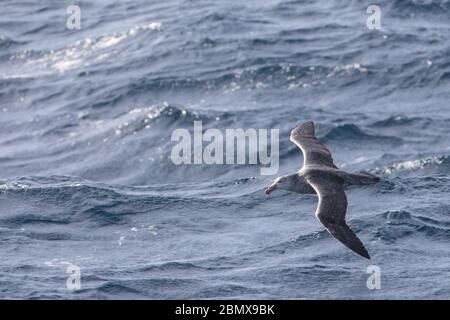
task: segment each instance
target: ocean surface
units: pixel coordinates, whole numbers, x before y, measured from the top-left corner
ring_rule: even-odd
[[[77,1],[81,9],[81,30],[69,30],[66,25],[68,1],[2,0],[0,18],[0,299],[444,299],[450,298],[450,1],[381,0],[381,30],[371,30],[366,26],[368,1],[325,1],[248,0],[244,1],[181,0]],[[303,120],[315,120],[318,137],[329,147],[339,168],[351,171],[365,170],[382,177],[378,185],[349,189],[348,221],[373,257],[370,261],[353,253],[329,235],[314,216],[317,197],[279,192],[267,199],[262,190],[279,175],[297,171],[303,162],[300,150],[289,141],[290,130]],[[261,176],[259,165],[173,165],[170,156],[175,143],[171,141],[171,133],[178,128],[192,129],[194,120],[201,120],[204,128],[280,129],[280,169],[277,176]],[[373,264],[381,269],[381,290],[367,289],[367,268]],[[67,286],[68,266],[80,267],[80,289]]]

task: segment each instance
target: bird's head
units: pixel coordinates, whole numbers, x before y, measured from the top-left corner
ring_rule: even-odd
[[[265,189],[265,194],[268,195],[269,195],[274,191],[278,189],[287,190],[289,190],[289,188],[291,184],[291,180],[289,176],[282,176],[275,179],[275,180],[272,184]]]

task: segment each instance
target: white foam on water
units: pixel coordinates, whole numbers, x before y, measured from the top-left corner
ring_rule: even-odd
[[[438,156],[434,155],[426,158],[421,159],[411,160],[395,163],[385,166],[380,168],[380,167],[375,168],[375,171],[386,174],[391,174],[395,172],[403,171],[418,170],[430,165],[434,164],[438,164],[438,165],[443,163],[446,158],[442,156]]]
[[[55,72],[63,73],[80,67],[85,66],[105,60],[114,55],[115,51],[102,52],[102,50],[113,47],[117,45],[130,37],[136,36],[140,32],[144,30],[160,31],[162,27],[161,22],[154,22],[144,25],[132,27],[125,31],[93,38],[89,37],[78,41],[66,48],[52,50],[38,58],[29,58],[30,51],[25,50],[14,55],[10,60],[19,62],[23,62],[23,72],[19,73],[1,75],[1,79],[15,79],[28,78],[38,76],[44,76]]]

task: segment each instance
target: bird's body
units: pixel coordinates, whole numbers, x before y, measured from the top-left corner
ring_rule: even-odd
[[[281,189],[302,194],[317,194],[319,199],[318,206],[315,215],[330,233],[333,236],[349,248],[359,254],[369,259],[371,258],[362,243],[346,223],[345,218],[347,207],[347,199],[344,190],[345,187],[356,185],[364,185],[376,183],[381,179],[368,173],[349,173],[339,169],[334,163],[330,152],[315,136],[314,122],[310,121],[297,126],[291,133],[291,141],[298,145],[303,152],[304,160],[303,167],[296,173],[277,178],[273,184],[266,189],[266,195],[277,189]]]

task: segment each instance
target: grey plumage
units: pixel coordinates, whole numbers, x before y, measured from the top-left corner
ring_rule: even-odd
[[[290,140],[298,146],[302,151],[304,158],[303,167],[297,173],[277,178],[273,184],[266,189],[266,195],[277,189],[282,189],[303,194],[317,193],[319,200],[315,215],[333,237],[355,252],[364,257],[370,259],[369,254],[360,240],[347,224],[345,219],[347,208],[347,198],[343,188],[353,185],[359,185],[372,184],[378,182],[379,178],[368,173],[362,173],[358,174],[346,172],[338,169],[333,160],[331,152],[319,141],[315,135],[315,128],[313,121],[308,121],[296,127],[291,133]]]

